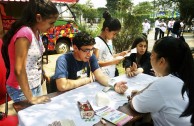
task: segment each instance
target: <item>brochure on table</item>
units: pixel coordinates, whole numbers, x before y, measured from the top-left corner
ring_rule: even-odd
[[[95,111],[96,113],[96,115],[100,116],[102,118],[118,126],[121,126],[125,124],[133,118],[133,117],[126,114],[110,107],[108,106],[106,106],[100,109]]]

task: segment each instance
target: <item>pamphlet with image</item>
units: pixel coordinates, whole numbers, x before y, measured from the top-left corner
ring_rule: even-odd
[[[112,108],[108,106],[106,106],[100,109],[95,111],[95,114],[114,124],[118,126],[122,126],[132,119],[133,117],[134,116],[130,116],[124,113]]]

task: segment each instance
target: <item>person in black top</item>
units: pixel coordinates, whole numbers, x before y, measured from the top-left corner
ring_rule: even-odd
[[[137,37],[134,41],[132,45],[131,49],[135,48],[137,49],[137,53],[133,53],[129,56],[125,58],[123,62],[123,66],[125,69],[127,76],[131,77],[143,72],[143,73],[151,75],[154,75],[154,73],[153,73],[150,61],[150,57],[151,53],[147,51],[148,45],[148,40],[143,36],[139,37]]]
[[[180,19],[177,19],[174,23],[172,31],[172,33],[176,35],[178,39],[180,36],[180,30],[181,26],[180,23]]]

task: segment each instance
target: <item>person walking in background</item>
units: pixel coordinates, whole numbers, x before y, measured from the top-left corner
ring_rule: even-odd
[[[165,31],[166,33],[166,22],[165,24],[164,19],[162,19],[160,23],[160,33],[159,38],[163,38],[164,36]]]
[[[184,21],[183,19],[180,23],[180,36],[183,36],[184,29],[185,27]]]
[[[167,35],[168,37],[171,32],[172,34],[172,31],[174,23],[174,19],[173,18],[169,21],[168,22]]]
[[[44,51],[44,46],[43,46],[40,34],[42,32],[46,32],[49,28],[53,27],[55,22],[57,19],[59,14],[57,9],[55,5],[49,0],[30,0],[28,4],[24,10],[21,18],[14,23],[9,31],[4,35],[3,40],[2,53],[5,63],[6,67],[9,72],[8,74],[8,78],[6,83],[7,91],[9,95],[14,102],[18,102],[27,99],[29,103],[34,104],[49,102],[50,98],[46,96],[42,96],[41,78],[42,72],[42,55]]]
[[[160,32],[160,25],[159,18],[157,16],[155,23],[155,33],[154,40],[157,40],[159,32]]]
[[[142,24],[143,28],[142,33],[147,39],[148,32],[149,34],[150,25],[147,19],[145,19],[145,20]]]
[[[151,54],[151,64],[154,71],[156,73],[159,75],[158,79],[152,83],[147,87],[141,91],[137,92],[133,92],[132,96],[129,101],[131,108],[138,112],[143,113],[150,113],[153,121],[154,125],[167,126],[167,125],[180,126],[192,126],[191,122],[194,123],[194,108],[194,67],[193,58],[188,44],[180,39],[171,37],[165,37],[156,41]]]
[[[172,31],[173,34],[172,35],[173,37],[178,38],[180,37],[180,29],[181,27],[180,23],[180,19],[177,19],[174,23]]]
[[[119,32],[121,28],[121,24],[119,20],[111,17],[110,13],[107,11],[106,10],[103,14],[103,18],[106,20],[103,22],[103,26],[100,35],[95,38],[96,44],[94,45],[95,49],[94,53],[96,56],[98,60],[98,62],[100,66],[104,73],[110,77],[114,77],[119,75],[118,71],[116,68],[116,64],[118,64],[125,58],[123,57],[126,53],[127,55],[127,51],[123,51],[123,52],[117,54],[113,54],[113,53],[109,47],[108,45],[108,41],[113,40]]]
[[[91,37],[88,33],[82,32],[78,33],[77,33],[73,39],[73,52],[71,52],[61,55],[57,60],[56,65],[55,74],[52,78],[56,80],[56,86],[59,91],[66,91],[91,83],[96,80],[101,84],[105,86],[110,86],[111,79],[103,73],[98,64],[98,62],[93,52],[95,50],[94,46],[95,42],[95,39]],[[124,93],[127,89],[126,82],[122,81],[115,83],[112,86],[114,90],[118,93]]]
[[[147,51],[148,47],[148,41],[144,36],[140,36],[136,38],[133,43],[131,49],[137,48],[135,49],[137,49],[137,53],[132,53],[130,56],[126,57],[125,58],[123,62],[123,66],[125,69],[126,75],[129,77],[131,77],[143,72],[143,73],[151,75],[154,75],[150,62],[150,57],[151,53]]]

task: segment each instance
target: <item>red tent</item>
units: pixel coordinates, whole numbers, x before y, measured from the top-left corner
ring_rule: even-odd
[[[2,21],[3,29],[4,30],[8,30],[13,22],[15,21],[15,17],[14,19],[15,16],[17,19],[18,15],[14,15],[12,14],[14,13],[9,14],[11,13],[8,13],[8,15],[12,15],[12,16],[3,15],[2,13],[0,21]],[[16,6],[14,2],[18,2],[16,3],[21,5],[22,6],[23,6],[30,0],[1,0],[0,3],[0,4],[3,3],[6,5],[9,4],[9,6],[11,6],[13,5],[15,7]],[[61,3],[74,4],[78,2],[80,0],[50,0],[54,3]],[[8,8],[6,9],[10,11],[8,12],[13,12],[15,13],[15,11],[12,11],[15,9],[12,7],[10,8],[12,9]],[[18,10],[17,13],[15,14],[18,14],[22,11],[20,9],[19,11],[18,8],[14,8],[16,9]],[[0,8],[0,13],[2,9],[3,8]],[[4,12],[4,7],[3,10]]]

